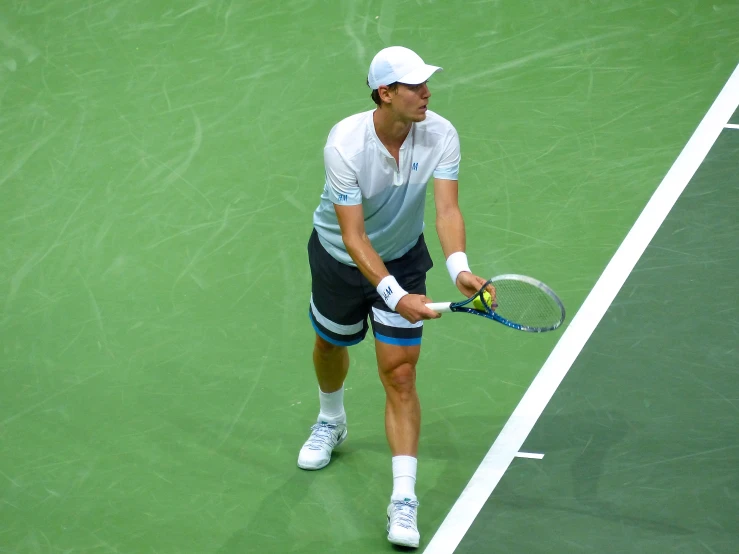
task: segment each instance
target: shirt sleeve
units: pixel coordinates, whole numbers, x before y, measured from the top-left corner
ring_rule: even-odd
[[[459,137],[455,128],[451,127],[445,138],[445,143],[441,159],[433,174],[434,178],[452,180],[458,180],[459,169],[461,157]]]
[[[324,158],[326,181],[326,188],[329,194],[329,198],[334,204],[345,205],[356,205],[362,203],[362,196],[355,174],[335,147],[328,146],[324,148]]]

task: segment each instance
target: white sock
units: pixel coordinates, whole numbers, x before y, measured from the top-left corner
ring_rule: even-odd
[[[412,500],[416,500],[415,489],[417,466],[417,458],[410,456],[392,456],[393,478],[393,489],[392,498],[408,498]]]
[[[318,418],[318,422],[335,423],[346,423],[346,416],[343,404],[344,389],[343,385],[339,390],[331,393],[325,393],[319,389],[320,411]]]

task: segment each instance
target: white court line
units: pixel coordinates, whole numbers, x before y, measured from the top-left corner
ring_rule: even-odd
[[[425,550],[424,554],[452,554],[456,548],[518,452],[534,425],[641,256],[739,104],[739,65],[737,67],[657,189],[598,280],[571,323],[562,336],[476,471]]]
[[[542,460],[545,454],[537,453],[518,452],[518,453],[514,456],[518,458],[535,459]]]
[[[726,124],[725,127],[728,128],[735,129],[739,129],[739,124]]]

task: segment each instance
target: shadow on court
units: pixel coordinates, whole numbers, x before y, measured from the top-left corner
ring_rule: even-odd
[[[420,550],[393,546],[386,540],[385,513],[391,488],[390,453],[384,434],[352,436],[334,453],[331,464],[323,470],[312,472],[292,468],[301,440],[284,457],[290,477],[279,486],[268,491],[260,490],[248,503],[255,506],[243,527],[236,532],[216,551],[220,554],[285,552],[294,553],[399,552],[421,552],[446,514],[446,510],[462,489],[481,456],[479,445],[474,452],[465,452],[455,446],[460,438],[454,438],[455,429],[473,429],[467,417],[427,424],[421,432],[429,437],[421,455],[421,466],[441,465],[444,469],[434,480],[437,486],[431,486],[431,478],[422,471],[417,490],[421,501],[420,518],[422,541]],[[225,455],[238,457],[244,455],[230,447]],[[465,461],[466,471],[460,470],[460,461]],[[474,445],[471,432],[469,445]]]

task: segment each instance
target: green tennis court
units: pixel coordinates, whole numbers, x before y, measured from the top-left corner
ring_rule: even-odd
[[[687,0],[629,3],[372,1],[310,2],[69,2],[11,2],[0,6],[0,487],[0,553],[94,553],[393,552],[383,531],[392,472],[382,416],[384,399],[370,342],[354,347],[346,394],[350,433],[329,467],[313,474],[298,470],[295,459],[318,407],[310,355],[314,333],[305,315],[309,294],[306,244],[323,182],[322,146],[335,121],[372,106],[364,79],[373,53],[392,43],[410,47],[445,70],[433,78],[431,108],[453,121],[462,139],[461,205],[467,222],[470,263],[478,274],[523,273],[552,285],[573,317],[737,65],[739,6]],[[734,552],[739,550],[736,344],[737,240],[739,113],[735,112],[526,440],[523,449],[544,459],[515,459],[466,534],[460,531],[458,552]],[[418,382],[424,411],[418,482],[422,550],[427,547],[563,333],[534,336],[465,316],[450,315],[426,325]],[[455,299],[429,216],[426,235],[436,266],[429,275],[429,293],[436,301]]]

